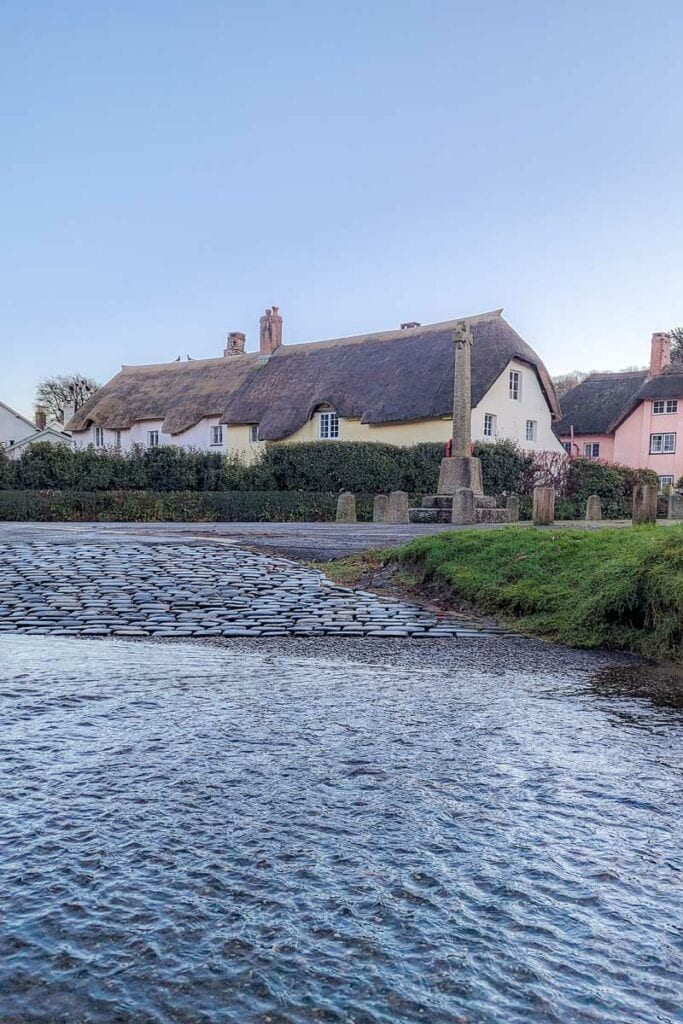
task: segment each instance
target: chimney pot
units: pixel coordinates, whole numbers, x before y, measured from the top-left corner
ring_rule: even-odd
[[[269,356],[275,352],[282,344],[282,331],[283,319],[279,312],[279,306],[274,306],[271,308],[267,308],[264,314],[260,319],[260,344],[259,348],[261,355]]]
[[[652,335],[651,344],[650,377],[659,376],[671,363],[671,340],[669,334],[664,332],[659,332]]]

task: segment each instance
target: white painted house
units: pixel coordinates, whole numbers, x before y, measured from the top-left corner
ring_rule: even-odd
[[[458,320],[426,325],[409,322],[397,330],[304,344],[282,345],[282,318],[275,306],[261,317],[259,351],[245,352],[245,334],[231,333],[223,357],[143,366],[127,366],[89,400],[67,424],[76,445],[129,449],[134,445],[154,446],[164,444],[235,453],[249,459],[263,442],[291,443],[315,440],[379,441],[402,445],[429,441],[446,443],[451,431],[454,363],[453,332]],[[540,357],[496,311],[465,319],[472,329],[472,438],[484,441],[511,437],[526,451],[563,451],[552,427],[560,412],[551,379]]]
[[[36,432],[35,424],[19,413],[4,403],[0,401],[0,447],[8,449],[16,442],[30,436]]]

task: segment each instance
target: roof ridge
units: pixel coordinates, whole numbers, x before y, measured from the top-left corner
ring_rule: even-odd
[[[288,351],[299,349],[347,344],[359,344],[369,340],[389,341],[401,337],[409,337],[418,335],[426,330],[442,330],[450,327],[455,328],[457,324],[464,322],[471,324],[502,317],[503,307],[488,311],[478,314],[453,318],[448,320],[431,323],[422,323],[415,327],[407,328],[394,328],[384,331],[367,332],[359,334],[311,341],[297,342],[282,345],[272,354],[276,355],[283,350]]]

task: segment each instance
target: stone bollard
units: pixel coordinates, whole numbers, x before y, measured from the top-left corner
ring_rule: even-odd
[[[648,524],[652,524],[656,522],[657,514],[657,499],[658,495],[656,486],[651,484],[644,484],[640,485],[636,485],[633,490],[633,500],[632,519],[633,525]]]
[[[543,486],[536,486],[533,492],[533,525],[539,526],[551,525],[554,521],[555,497],[555,491],[553,487]]]
[[[476,517],[474,491],[470,488],[458,488],[453,496],[452,515],[452,523],[459,525],[471,525],[476,523]]]
[[[599,495],[593,494],[587,500],[586,513],[585,517],[586,521],[602,521],[602,516],[601,499]]]
[[[668,506],[667,515],[669,520],[683,520],[683,493],[677,492],[670,492],[668,499]]]
[[[520,505],[518,496],[513,494],[508,496],[506,500],[506,507],[510,515],[510,522],[518,522],[520,518]]]
[[[408,494],[404,491],[393,491],[389,494],[385,522],[392,524],[408,524],[410,521],[408,499]]]
[[[339,495],[337,504],[336,523],[357,523],[356,508],[356,504],[355,495],[350,492],[344,492]]]
[[[373,504],[373,522],[378,523],[383,523],[387,521],[388,501],[388,496],[383,494],[379,494],[375,496]]]

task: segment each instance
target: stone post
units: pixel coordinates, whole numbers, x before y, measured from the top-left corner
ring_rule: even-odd
[[[647,523],[652,524],[656,522],[657,514],[657,486],[650,484],[643,484],[641,485],[636,485],[633,490],[633,500],[632,519],[633,525],[645,524]]]
[[[590,496],[587,500],[586,512],[585,517],[586,521],[602,521],[602,513],[601,500],[600,496],[595,494]]]
[[[344,492],[339,495],[337,504],[336,523],[356,523],[357,519],[356,512],[356,504],[355,495],[350,492]]]
[[[471,457],[471,359],[472,335],[470,326],[464,321],[460,321],[453,332],[454,352],[454,383],[451,457],[442,460],[438,487],[438,494],[455,494],[459,488],[471,488],[477,494],[483,493],[481,465],[478,459]]]
[[[683,520],[683,493],[675,492],[670,492],[668,499],[668,506],[667,515],[669,520]]]
[[[452,436],[452,457],[469,457],[471,442],[471,355],[472,337],[471,328],[464,320],[457,324],[453,334],[453,339],[455,352]]]
[[[470,525],[476,523],[476,515],[474,491],[470,488],[458,488],[453,496],[452,517],[452,523],[459,525]]]
[[[518,522],[520,518],[520,510],[519,499],[517,495],[508,495],[506,502],[506,507],[510,514],[510,522]]]
[[[392,524],[407,524],[411,521],[409,515],[408,494],[404,491],[394,491],[389,494],[387,509],[386,522]]]
[[[388,496],[383,494],[379,494],[375,496],[373,504],[373,522],[378,523],[386,523],[388,507]]]
[[[538,526],[551,525],[554,521],[555,491],[553,487],[542,486],[536,486],[533,492],[533,525]]]

